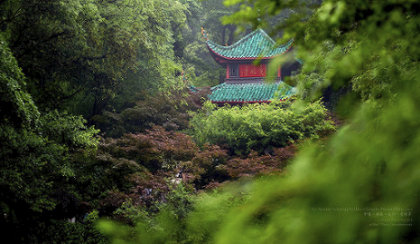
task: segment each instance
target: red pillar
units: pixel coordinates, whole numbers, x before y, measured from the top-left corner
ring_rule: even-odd
[[[226,79],[230,78],[229,77],[229,64],[227,64],[226,67],[227,67],[226,70]]]

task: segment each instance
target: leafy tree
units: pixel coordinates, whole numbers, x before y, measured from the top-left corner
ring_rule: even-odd
[[[175,60],[173,47],[175,30],[185,22],[184,7],[179,2],[150,0],[144,1],[99,1],[85,0],[69,1],[65,0],[55,1],[31,1],[10,0],[0,2],[3,30],[10,44],[11,49],[29,81],[29,91],[43,111],[48,108],[66,109],[90,117],[100,113],[111,105],[117,91],[123,94],[135,87],[135,92],[139,89],[167,87],[177,82],[175,75],[176,71],[181,69]]]
[[[236,25],[222,25],[221,20],[222,16],[233,13],[235,8],[226,8],[221,0],[193,1],[189,0],[184,2],[188,4],[187,21],[187,27],[184,33],[184,49],[182,62],[186,76],[191,84],[198,86],[213,86],[224,80],[225,70],[220,65],[216,63],[208,52],[204,39],[201,33],[201,28],[203,26],[212,41],[223,44],[231,44],[241,36],[235,35]]]
[[[96,115],[91,119],[104,135],[111,137],[117,137],[121,136],[125,133],[137,133],[142,132],[155,126],[161,126],[168,130],[185,130],[188,126],[190,116],[189,111],[194,111],[198,110],[203,102],[203,97],[205,97],[206,89],[196,92],[189,92],[186,88],[181,90],[171,89],[169,94],[162,92],[155,94],[145,94],[131,106],[128,106],[119,113],[106,111],[101,115]]]
[[[14,241],[34,241],[39,230],[36,223],[40,224],[49,218],[60,220],[82,214],[77,210],[76,206],[80,200],[78,191],[74,187],[73,183],[78,177],[75,173],[76,165],[81,164],[96,147],[97,141],[93,137],[97,132],[94,128],[86,126],[84,120],[78,116],[72,116],[54,111],[46,113],[40,113],[25,88],[25,77],[2,36],[0,36],[0,58],[1,106],[2,118],[0,122],[0,155],[2,159],[0,166],[0,185],[1,189],[0,198],[0,207],[3,217],[0,221],[7,226],[6,231]],[[25,235],[21,232],[25,230]]]

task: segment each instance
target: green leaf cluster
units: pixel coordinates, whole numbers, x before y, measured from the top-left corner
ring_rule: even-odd
[[[10,45],[11,50],[28,80],[28,90],[41,110],[54,109],[65,109],[73,113],[81,114],[88,118],[106,110],[119,109],[122,103],[131,102],[134,96],[142,90],[150,89],[155,90],[181,85],[181,79],[175,75],[182,70],[180,63],[175,57],[175,42],[180,38],[180,34],[186,20],[186,6],[178,1],[135,0],[111,1],[76,0],[44,1],[32,0],[26,1],[16,0],[0,1],[0,19],[2,27],[1,31]],[[116,98],[117,93],[122,95]]]
[[[6,231],[15,242],[27,242],[33,239],[42,226],[28,229],[28,226],[44,225],[47,221],[43,218],[54,212],[58,215],[51,220],[74,216],[77,212],[69,208],[62,208],[67,200],[63,200],[59,195],[65,195],[77,198],[79,193],[72,183],[79,177],[76,173],[77,165],[83,163],[96,148],[97,141],[93,136],[99,131],[85,125],[86,121],[80,116],[71,116],[65,113],[54,111],[41,113],[26,90],[25,83],[25,77],[22,73],[4,38],[0,34],[0,81],[1,107],[2,117],[0,121],[0,188],[0,210],[3,216],[1,220],[2,226],[7,226]],[[22,234],[23,228],[27,232]],[[13,236],[13,233],[21,234]]]
[[[327,113],[320,101],[318,101],[304,106],[290,102],[273,102],[269,104],[250,104],[240,107],[236,106],[234,107],[226,106],[219,108],[209,102],[206,103],[201,111],[193,117],[190,123],[193,136],[199,145],[203,145],[207,143],[222,145],[229,149],[233,153],[246,156],[251,150],[255,150],[261,153],[268,150],[272,147],[283,147],[298,140],[306,138],[319,138],[320,135],[325,135],[334,128],[331,122],[327,120]]]

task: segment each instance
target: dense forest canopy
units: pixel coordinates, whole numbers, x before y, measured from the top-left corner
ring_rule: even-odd
[[[211,68],[218,69],[203,49],[203,41],[200,36],[200,27],[204,26],[216,41],[224,42],[228,39],[232,42],[234,37],[232,27],[223,27],[217,18],[230,13],[219,1],[210,1],[203,3],[192,1],[83,1],[2,1],[2,32],[27,79],[31,80],[28,87],[39,108],[65,109],[89,117],[99,114],[104,110],[120,109],[133,98],[142,90],[150,90],[169,89],[178,86],[182,87],[180,73],[184,68],[190,76],[190,81],[210,85],[218,82],[218,76],[208,72]],[[204,7],[214,11],[203,11]],[[205,75],[199,79],[194,77]]]
[[[418,163],[420,142],[419,95],[420,19],[416,11],[420,6],[416,0],[390,0],[376,1],[354,0],[205,0],[0,0],[0,221],[5,238],[17,243],[276,243],[418,243],[420,178]],[[298,95],[288,101],[238,106],[218,107],[205,101],[210,88],[223,80],[225,70],[211,58],[201,34],[202,26],[213,42],[229,45],[256,28],[263,28],[280,44],[293,38],[294,56],[283,55],[272,60],[270,67],[277,67],[292,57],[303,63],[300,73],[284,81],[298,88]],[[189,86],[200,87],[192,93]]]

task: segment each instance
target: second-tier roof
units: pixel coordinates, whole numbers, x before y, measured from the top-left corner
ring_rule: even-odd
[[[207,40],[207,45],[211,52],[223,58],[228,59],[254,59],[261,58],[265,59],[280,55],[288,51],[292,47],[293,40],[288,41],[286,44],[279,46],[261,29],[257,29],[244,37],[235,43],[229,46],[224,46],[217,44],[210,40]]]

